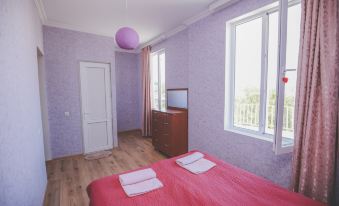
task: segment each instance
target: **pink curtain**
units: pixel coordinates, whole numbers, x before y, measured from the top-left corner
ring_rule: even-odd
[[[339,80],[338,33],[338,0],[302,0],[302,7],[301,40],[298,73],[295,117],[295,142],[293,159],[292,180],[292,187],[294,191],[302,193],[314,199],[328,203],[332,202],[334,198],[334,194],[336,166],[336,155],[338,148],[338,91]]]
[[[151,136],[151,89],[150,68],[150,53],[151,49],[150,46],[148,46],[142,49],[142,136]]]

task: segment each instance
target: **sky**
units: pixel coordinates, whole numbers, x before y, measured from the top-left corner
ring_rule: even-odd
[[[236,34],[235,77],[236,96],[242,96],[247,88],[255,88],[260,89],[261,67],[262,37],[262,26],[263,22],[262,18],[258,18],[242,24],[236,27]],[[286,58],[286,69],[296,69],[298,62],[300,27],[301,9],[299,4],[289,8],[288,12]],[[274,12],[269,15],[268,62],[268,77],[267,79],[268,91],[276,89],[276,74],[278,67],[278,12]],[[288,72],[285,75],[290,79],[286,85],[286,95],[292,95],[295,93],[296,71]]]

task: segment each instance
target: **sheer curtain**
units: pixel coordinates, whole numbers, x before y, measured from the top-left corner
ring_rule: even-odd
[[[150,54],[151,48],[152,47],[148,46],[142,49],[142,136],[151,136],[151,92],[150,61]]]
[[[295,117],[295,142],[293,159],[292,180],[292,187],[294,191],[302,193],[314,199],[325,202],[331,203],[334,198],[334,194],[336,170],[336,158],[338,147],[338,87],[339,83],[338,30],[338,0],[302,0],[302,11],[301,34],[297,87]]]

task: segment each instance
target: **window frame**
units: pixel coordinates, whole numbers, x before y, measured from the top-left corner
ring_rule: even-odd
[[[285,75],[286,55],[287,28],[288,8],[300,3],[300,0],[294,0],[290,1],[280,0],[280,1],[269,5],[226,22],[226,63],[225,80],[230,83],[225,85],[225,130],[249,136],[268,141],[273,142],[273,149],[276,154],[287,153],[293,151],[293,145],[284,147],[282,145],[282,140],[283,122],[285,85],[280,80]],[[262,18],[262,38],[261,61],[260,97],[259,110],[259,126],[258,131],[248,129],[235,126],[234,121],[235,84],[235,75],[236,27],[240,25],[251,21],[258,18]],[[266,124],[267,86],[268,62],[269,22],[269,15],[275,12],[278,12],[279,19],[278,32],[278,54],[276,91],[275,122],[274,135],[265,133]]]
[[[160,55],[164,54],[165,56],[165,66],[164,73],[166,69],[166,58],[165,49],[160,49],[154,52],[150,53],[150,59],[151,73],[150,71],[151,79],[151,93],[152,109],[157,110],[162,110],[166,108],[167,107],[167,103],[165,103],[165,108],[162,108],[161,105],[161,88],[162,80],[161,75],[162,75],[160,67]],[[159,108],[155,108],[154,106],[153,91],[153,83],[152,68],[153,70],[152,62],[152,58],[155,56],[157,56],[158,66],[157,68],[158,72],[158,102]]]
[[[289,7],[291,7],[301,3],[301,0],[296,0],[288,1],[280,0],[279,7],[279,43],[278,64],[277,79],[280,80],[284,77],[286,72],[291,70],[286,67],[286,60],[287,38],[287,33],[288,11]],[[280,81],[280,84],[277,84],[277,90],[276,88],[277,93],[276,110],[276,116],[275,137],[273,143],[273,149],[276,154],[281,154],[288,153],[293,151],[294,144],[287,146],[283,147],[283,124],[284,110],[285,88],[285,84]]]

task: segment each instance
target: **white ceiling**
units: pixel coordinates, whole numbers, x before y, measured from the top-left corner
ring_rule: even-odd
[[[44,9],[45,17],[45,24],[47,25],[65,28],[80,31],[113,37],[119,28],[125,26],[129,26],[135,29],[139,34],[141,43],[145,43],[161,34],[177,27],[184,21],[208,9],[211,4],[215,0],[127,0],[127,11],[125,8],[125,0],[40,0]]]

